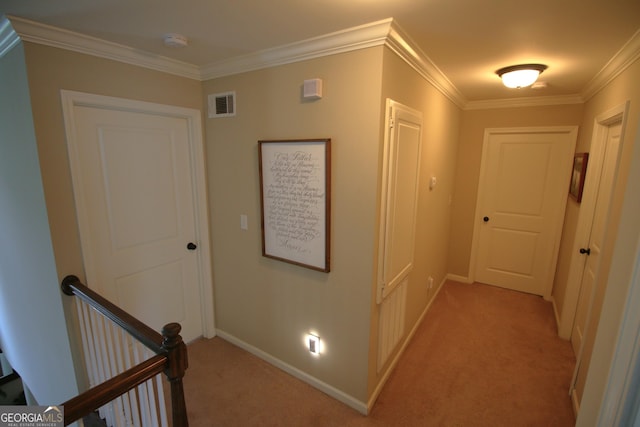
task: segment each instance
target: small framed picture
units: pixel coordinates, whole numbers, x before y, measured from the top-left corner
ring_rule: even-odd
[[[588,153],[576,153],[574,157],[573,167],[570,184],[569,195],[580,204],[582,197],[585,177],[588,159]]]

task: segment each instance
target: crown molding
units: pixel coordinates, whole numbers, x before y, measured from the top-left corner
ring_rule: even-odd
[[[582,97],[587,101],[611,82],[615,78],[625,70],[633,63],[640,58],[640,30],[638,30],[612,58],[594,77],[586,86],[582,92]]]
[[[245,72],[378,46],[385,45],[411,66],[424,78],[461,108],[467,103],[464,97],[448,79],[395,22],[393,17],[317,37],[209,64],[201,67],[141,51],[122,45],[10,15],[9,20],[21,40],[117,61],[202,81]]]
[[[397,23],[393,21],[385,44],[397,55],[407,63],[427,81],[459,107],[463,108],[468,102],[462,94],[436,65],[400,27]]]
[[[200,71],[197,66],[162,56],[134,49],[130,47],[74,32],[43,24],[17,17],[10,16],[8,17],[16,32],[22,40],[30,42],[108,59],[193,79],[200,79]]]
[[[4,57],[11,50],[19,43],[20,39],[17,33],[16,33],[7,17],[3,15],[0,15],[0,58]]]
[[[557,105],[580,104],[584,103],[584,98],[580,95],[562,95],[560,96],[545,96],[531,97],[511,98],[476,101],[471,101],[467,102],[463,109],[468,110],[493,109],[504,108],[531,107]]]
[[[201,67],[93,37],[13,16],[2,16],[0,20],[0,57],[13,48],[20,40],[49,46],[117,61],[201,81],[266,68],[372,47],[384,45],[390,49],[457,106],[466,110],[570,104],[583,103],[592,97],[640,57],[640,29],[591,81],[579,95],[519,98],[479,101],[468,101],[446,76],[392,18],[382,20],[309,39],[209,64]]]
[[[235,74],[323,57],[381,45],[385,43],[394,19],[389,18],[383,20],[288,44],[221,61],[211,63],[202,67],[202,79],[206,80]]]
[[[202,68],[202,79],[205,80],[291,63],[377,46],[385,45],[411,66],[423,77],[457,105],[462,108],[467,101],[457,89],[429,58],[425,55],[392,18],[382,20],[305,40],[209,64]]]

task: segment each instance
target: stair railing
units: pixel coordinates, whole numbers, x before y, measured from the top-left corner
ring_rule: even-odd
[[[170,385],[171,415],[172,427],[188,427],[186,408],[182,380],[188,365],[186,346],[179,334],[181,327],[178,323],[169,323],[159,333],[87,287],[75,276],[70,275],[64,278],[61,284],[62,290],[66,295],[78,297],[77,306],[85,360],[90,389],[64,403],[64,424],[68,425],[96,411],[108,426],[168,426],[163,382],[160,374],[164,372]]]

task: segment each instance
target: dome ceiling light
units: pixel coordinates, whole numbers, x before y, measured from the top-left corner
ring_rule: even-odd
[[[502,79],[504,86],[511,88],[520,88],[527,87],[533,84],[541,73],[548,68],[546,65],[540,64],[522,64],[520,65],[515,65],[502,68],[496,71],[496,74]]]

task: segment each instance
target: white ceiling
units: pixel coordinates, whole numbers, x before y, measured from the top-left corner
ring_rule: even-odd
[[[539,0],[532,2],[513,0],[191,0],[0,0],[0,14],[12,15],[121,44],[203,67],[209,64],[392,17],[447,77],[468,101],[477,101],[527,97],[578,95],[598,73],[616,54],[640,29],[640,0]],[[550,67],[539,78],[548,84],[547,88],[510,90],[503,87],[494,71],[505,66],[529,62],[544,63]],[[189,38],[189,47],[182,49],[164,47],[161,37],[166,33],[181,33]]]

